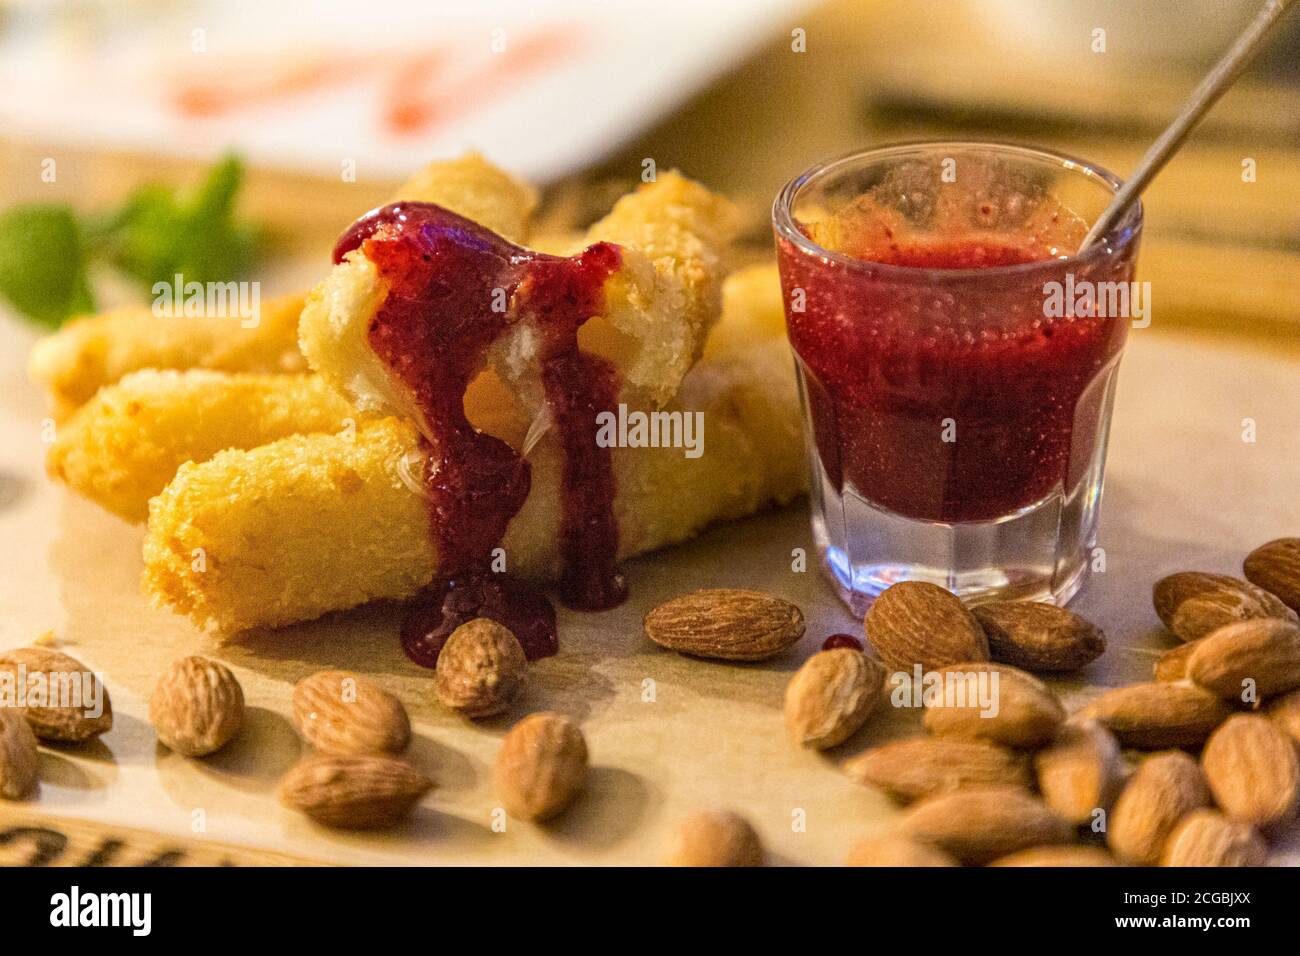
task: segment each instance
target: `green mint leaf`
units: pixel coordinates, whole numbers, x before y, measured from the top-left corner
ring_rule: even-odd
[[[0,292],[17,311],[39,323],[54,328],[72,315],[93,310],[93,301],[85,274],[83,245],[76,218],[69,207],[58,205],[30,205],[14,207],[0,214]]]
[[[191,195],[183,200],[169,187],[147,186],[134,193],[120,213],[101,224],[99,231],[107,257],[149,289],[157,281],[171,282],[178,273],[185,282],[227,281],[247,271],[264,243],[260,231],[234,220],[234,203],[244,175],[243,163],[231,155],[219,162]]]

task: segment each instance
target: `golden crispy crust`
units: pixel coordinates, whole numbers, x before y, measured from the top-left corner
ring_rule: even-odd
[[[435,564],[424,502],[403,484],[397,472],[402,455],[417,445],[414,431],[393,418],[361,424],[353,439],[347,433],[292,436],[248,451],[225,450],[203,464],[185,463],[162,493],[152,500],[144,553],[144,586],[155,600],[186,612],[199,624],[212,623],[225,630],[289,623],[382,597],[408,597],[430,578]]]
[[[226,451],[199,465],[187,464],[152,503],[145,547],[145,587],[156,600],[222,632],[292,623],[376,599],[409,597],[433,576],[436,560],[424,501],[401,481],[399,461],[410,454],[413,474],[420,474],[420,443],[414,430],[389,417],[362,424],[354,439],[324,434],[291,437],[248,451]],[[621,557],[626,557],[685,540],[713,522],[747,515],[770,503],[787,501],[804,490],[805,470],[799,438],[800,420],[787,344],[772,338],[734,356],[698,364],[669,408],[704,412],[704,454],[691,460],[678,448],[613,448]],[[553,579],[560,574],[560,455],[551,435],[532,451],[533,485],[528,500],[509,527],[504,543],[508,569],[530,578]]]
[[[248,449],[292,434],[339,431],[356,415],[352,407],[315,375],[277,375],[194,370],[137,371],[104,388],[59,426],[45,463],[49,475],[128,521],[139,522],[148,517],[148,499],[159,492],[186,461],[202,461],[227,448]]]
[[[35,345],[28,365],[31,378],[48,391],[56,417],[62,420],[105,386],[136,370],[200,368],[236,372],[302,372],[307,366],[298,346],[298,321],[306,296],[297,294],[262,302],[259,325],[250,329],[241,327],[240,318],[158,318],[149,307],[126,308],[78,319]],[[537,203],[536,190],[487,162],[475,152],[456,159],[432,162],[415,174],[397,192],[395,199],[435,202],[464,213],[514,241],[522,241]]]
[[[239,317],[157,317],[150,307],[127,308],[75,320],[36,344],[29,359],[29,375],[49,392],[56,417],[63,419],[101,389],[131,372],[143,369],[181,369],[194,368],[265,373],[304,371],[305,363],[296,346],[296,329],[304,298],[294,294],[262,302],[257,326],[244,328]]]

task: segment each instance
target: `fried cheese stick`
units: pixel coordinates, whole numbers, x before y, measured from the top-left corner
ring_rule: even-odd
[[[584,323],[577,338],[582,349],[610,360],[619,371],[623,400],[661,405],[676,393],[684,376],[700,356],[707,335],[720,312],[721,288],[737,218],[734,207],[725,199],[672,171],[619,200],[610,214],[590,228],[581,245],[609,240],[622,246],[622,265],[605,284],[606,312]],[[300,323],[300,345],[311,366],[361,408],[418,422],[419,413],[368,344],[369,322],[388,294],[387,284],[362,247],[350,253],[309,296]],[[543,401],[537,354],[538,338],[523,319],[493,349],[493,368],[531,415],[540,411]],[[484,190],[474,190],[444,206],[482,223],[473,202]]]
[[[409,598],[432,579],[438,562],[425,501],[402,474],[422,475],[422,447],[414,427],[389,416],[361,423],[354,435],[301,434],[246,451],[226,451],[201,464],[183,464],[173,481],[151,503],[145,550],[144,586],[156,602],[190,616],[197,624],[227,635],[249,628],[286,625],[375,600]],[[696,364],[668,410],[703,413],[703,455],[689,459],[682,448],[613,448],[620,557],[627,557],[687,539],[712,522],[748,515],[770,503],[787,501],[805,489],[799,410],[788,347],[783,338],[755,336],[753,342]],[[509,570],[534,579],[554,579],[560,570],[561,454],[553,434],[543,437],[529,455],[533,489],[503,541]]]
[[[141,522],[148,517],[148,500],[172,480],[180,466],[189,461],[204,461],[226,448],[249,449],[296,433],[335,432],[355,424],[356,411],[318,376],[309,374],[279,375],[191,370],[141,370],[103,389],[59,426],[45,462],[48,474],[128,521]]]
[[[156,317],[150,307],[126,308],[75,320],[34,346],[29,362],[29,376],[50,394],[55,417],[62,420],[99,390],[135,370],[200,368],[253,373],[300,372],[307,367],[298,347],[298,321],[305,297],[298,293],[262,303],[258,325],[245,329],[239,317]],[[438,203],[477,220],[512,241],[523,241],[537,203],[537,191],[472,152],[456,159],[431,162],[397,190],[396,198]]]
[[[241,317],[157,317],[150,307],[132,307],[77,319],[35,345],[29,359],[29,376],[49,392],[55,417],[62,420],[91,398],[103,386],[113,384],[128,373],[143,369],[204,369],[266,373],[304,372],[306,364],[296,345],[296,330],[304,296],[291,295],[262,302],[257,324],[246,328]]]

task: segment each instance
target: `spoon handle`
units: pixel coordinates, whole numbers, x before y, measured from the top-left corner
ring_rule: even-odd
[[[1079,247],[1085,249],[1111,229],[1178,149],[1199,121],[1237,78],[1258,52],[1267,33],[1295,0],[1267,0],[1265,6],[1240,35],[1211,71],[1206,75],[1182,107],[1178,115],[1147,150],[1133,173],[1092,226]]]

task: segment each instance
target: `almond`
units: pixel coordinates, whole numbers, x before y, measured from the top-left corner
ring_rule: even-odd
[[[1250,824],[1231,819],[1212,809],[1200,809],[1187,814],[1178,824],[1167,839],[1161,858],[1161,867],[1257,867],[1266,865],[1268,854],[1267,844]]]
[[[950,679],[964,679],[964,688],[952,690],[954,696],[948,697],[946,692],[942,703],[931,705],[928,698],[923,719],[924,728],[934,735],[983,740],[1012,747],[1033,749],[1050,742],[1065,719],[1065,712],[1052,692],[1031,675],[1007,665],[969,663],[942,668],[938,673],[944,677],[946,688],[955,688]],[[983,682],[985,693],[979,691]]]
[[[1279,619],[1261,618],[1232,623],[1217,629],[1198,641],[1187,663],[1187,675],[1193,682],[1226,700],[1252,703],[1300,687],[1300,626]]]
[[[520,819],[538,821],[549,819],[563,810],[581,789],[587,772],[588,752],[584,737],[575,722],[557,713],[541,712],[530,715],[513,727],[504,739],[495,764],[494,779],[496,792],[509,814]]]
[[[1080,825],[1090,821],[1098,809],[1108,809],[1122,784],[1123,769],[1118,742],[1106,728],[1095,720],[1064,724],[1051,744],[1035,756],[1034,761],[1039,789],[1047,806],[1070,823]]]
[[[1300,746],[1300,689],[1271,701],[1265,709],[1265,715],[1271,719]]]
[[[1072,828],[1036,798],[1023,789],[998,787],[963,789],[927,798],[906,809],[899,818],[899,832],[914,839],[934,845],[964,863],[980,865],[1022,849],[1068,842],[1073,834]]]
[[[894,834],[886,834],[860,841],[851,848],[846,863],[848,867],[955,867],[959,865],[951,856],[928,844]]]
[[[861,727],[881,700],[886,674],[883,666],[863,653],[852,648],[838,648],[816,653],[805,662],[787,686],[784,706],[787,729],[791,740],[797,745],[820,750],[835,746],[847,739]]]
[[[980,624],[958,598],[942,587],[927,582],[904,581],[887,588],[872,604],[865,617],[866,637],[889,668],[910,672],[918,663],[925,672],[964,662],[989,660],[988,641]]]
[[[1300,613],[1300,538],[1292,537],[1274,540],[1252,551],[1244,561],[1244,574],[1248,581],[1276,596],[1294,611]]]
[[[22,714],[11,708],[0,707],[0,798],[7,800],[20,800],[30,792],[38,779],[38,755],[36,738]]]
[[[26,685],[22,692],[28,705],[21,709],[36,737],[49,741],[81,742],[97,737],[111,729],[113,721],[110,696],[99,677],[74,658],[61,652],[42,647],[25,647],[0,653],[0,672],[12,673],[16,692],[20,693],[17,683],[21,674],[26,676]]]
[[[1089,846],[1064,845],[1056,846],[1035,847],[1019,851],[992,861],[988,866],[997,867],[1113,867],[1119,865],[1111,855],[1099,847]]]
[[[1202,768],[1216,802],[1228,816],[1256,826],[1265,831],[1275,830],[1290,822],[1295,816],[1300,786],[1300,766],[1292,740],[1273,722],[1259,715],[1238,714],[1232,717],[1210,736],[1202,753]]]
[[[656,644],[689,656],[736,661],[753,661],[771,658],[796,643],[804,635],[805,625],[803,615],[795,605],[759,591],[734,589],[703,589],[673,599],[655,608],[645,616],[643,623],[645,634]]]
[[[1192,758],[1179,750],[1148,755],[1140,764],[1120,794],[1110,815],[1107,832],[1107,843],[1114,854],[1123,861],[1143,865],[1154,865],[1158,862],[1167,838],[1181,819],[1189,812],[1209,805],[1209,793],[1200,769]]]
[[[410,739],[409,717],[401,702],[374,682],[356,673],[339,670],[317,672],[295,685],[292,697],[292,711],[294,724],[304,739],[319,752],[332,755],[397,754],[405,749]]]
[[[677,867],[760,867],[764,865],[764,852],[760,839],[751,825],[739,815],[728,811],[700,812],[685,820],[677,830],[666,858],[666,865]]]
[[[1100,656],[1107,648],[1104,633],[1094,625],[1067,609],[1044,603],[1019,601],[992,601],[973,607],[971,612],[986,633],[991,659],[1032,671],[1068,671],[1078,669]]]
[[[1187,677],[1187,663],[1191,656],[1200,645],[1204,638],[1193,641],[1182,643],[1162,653],[1157,659],[1153,668],[1154,679],[1158,682],[1171,682],[1183,680]]]
[[[327,826],[346,829],[373,829],[392,826],[407,816],[418,801],[432,786],[432,782],[401,759],[375,755],[319,755],[306,758],[291,770],[282,781],[279,792],[282,803]]]
[[[1076,716],[1082,719],[1096,719],[1110,730],[1123,745],[1143,749],[1196,746],[1202,743],[1214,729],[1230,715],[1231,711],[1218,697],[1192,684],[1151,682],[1135,684],[1107,691],[1081,709]]]
[[[906,802],[965,787],[1016,786],[1028,788],[1032,782],[1027,757],[1005,748],[988,742],[934,737],[914,737],[886,743],[870,749],[846,762],[842,767],[851,780],[881,790],[897,802]]]
[[[216,752],[236,736],[242,725],[245,705],[242,688],[232,672],[222,664],[199,656],[190,656],[173,662],[158,681],[150,699],[149,718],[161,742],[173,751],[192,757],[204,756]]]
[[[463,623],[453,631],[438,656],[435,687],[438,698],[446,706],[472,718],[494,715],[506,711],[523,686],[527,667],[525,652],[514,634],[507,628],[492,620],[480,618]]]
[[[1247,619],[1273,617],[1297,622],[1297,615],[1274,595],[1255,585],[1230,576],[1200,572],[1180,572],[1161,579],[1153,588],[1153,602],[1157,613],[1164,625],[1181,640],[1188,641],[1197,639],[1224,625]]]

